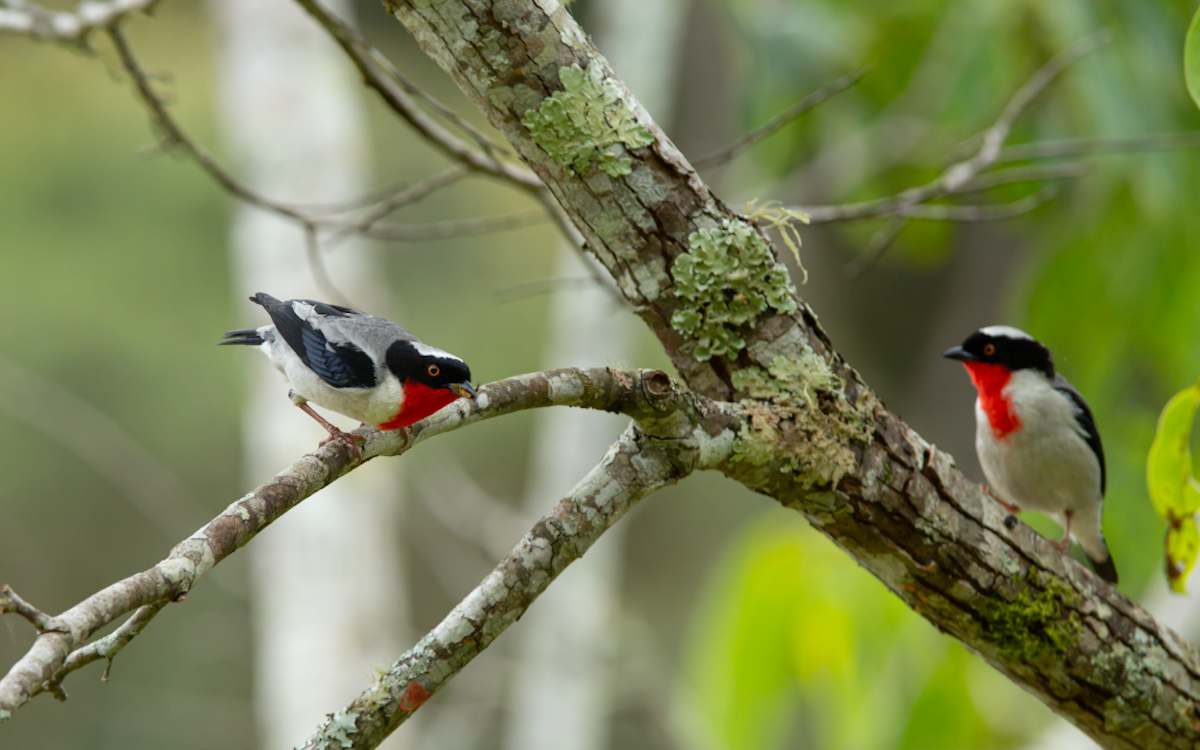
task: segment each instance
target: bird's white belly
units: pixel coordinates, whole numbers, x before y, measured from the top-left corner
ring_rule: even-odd
[[[263,344],[262,350],[285,377],[294,393],[302,399],[373,426],[377,426],[392,419],[398,411],[404,397],[404,388],[395,376],[384,368],[382,381],[375,388],[335,388],[327,383],[301,361],[285,342],[276,339]]]
[[[1043,411],[1033,419],[1021,419],[1022,426],[1004,438],[996,438],[981,407],[977,402],[977,430],[976,445],[981,464],[988,482],[1002,497],[1026,510],[1055,514],[1068,510],[1078,511],[1102,502],[1100,468],[1097,458],[1080,434],[1064,420],[1074,421],[1073,414],[1048,414]],[[1016,404],[1018,417],[1032,409],[1059,409],[1059,404],[1053,403]]]

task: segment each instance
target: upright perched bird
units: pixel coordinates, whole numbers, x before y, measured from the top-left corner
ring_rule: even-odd
[[[403,429],[462,397],[476,398],[468,367],[460,358],[423,343],[405,329],[389,321],[353,309],[305,299],[282,301],[260,292],[249,299],[265,308],[274,324],[227,332],[219,345],[257,345],[291,384],[290,400],[328,430],[329,439],[344,443],[356,457],[362,454],[353,437],[330,424],[307,405],[309,401],[383,430]]]
[[[1055,518],[1066,532],[1057,546],[1065,552],[1074,533],[1098,575],[1112,584],[1119,579],[1102,532],[1102,509],[1107,480],[1102,443],[1091,411],[1081,394],[1054,368],[1050,350],[1027,334],[1009,326],[990,326],[972,333],[961,345],[949,349],[941,356],[963,362],[978,392],[975,410],[977,422],[976,448],[985,476],[1009,509],[1042,512]]]

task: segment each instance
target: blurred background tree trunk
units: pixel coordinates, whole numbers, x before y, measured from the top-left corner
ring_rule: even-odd
[[[398,464],[381,462],[322,491],[256,540],[251,550],[256,709],[262,748],[290,747],[305,738],[330,708],[360,692],[376,665],[385,664],[406,645],[406,598],[400,546],[401,485]],[[336,47],[299,7],[288,0],[214,0],[222,47],[218,60],[220,112],[226,143],[247,183],[262,194],[301,204],[338,201],[364,192],[363,166],[367,136],[359,86]],[[262,310],[245,302],[246,295],[263,290],[281,298],[309,297],[347,304],[391,317],[372,255],[361,241],[342,244],[328,267],[334,284],[348,299],[330,299],[334,292],[316,279],[303,232],[296,225],[244,205],[236,210],[230,240],[240,317],[249,325],[266,322]],[[244,420],[246,486],[262,481],[317,445],[325,432],[289,402],[286,383],[264,361],[246,361],[250,377]],[[412,739],[408,733],[391,738],[386,746],[397,747]],[[348,430],[346,417],[325,415]],[[349,5],[334,1],[336,12],[346,15]]]
[[[610,530],[581,563],[566,570],[561,583],[548,591],[524,619],[519,638],[506,745],[509,750],[603,750],[610,746],[623,620],[621,589],[626,523]],[[607,0],[587,6],[590,33],[623,79],[659,122],[670,123],[673,106],[673,92],[689,0]],[[562,497],[594,465],[621,432],[626,421],[618,416],[561,409],[538,412],[523,507],[526,516],[537,518],[547,510],[552,499]],[[612,294],[598,285],[555,293],[549,313],[545,366],[618,366],[636,359],[635,320]],[[556,275],[561,278],[588,277],[589,271],[578,249],[560,240]]]

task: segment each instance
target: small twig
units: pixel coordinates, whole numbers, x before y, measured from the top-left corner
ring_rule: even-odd
[[[351,302],[346,295],[342,294],[332,280],[324,263],[317,227],[309,222],[303,222],[303,227],[305,239],[306,256],[315,281],[323,294],[338,304],[349,306],[353,306]]]
[[[68,674],[102,658],[108,660],[100,680],[107,683],[114,657],[144,629],[169,602],[167,599],[139,607],[121,626],[108,635],[76,650],[69,655],[59,670],[45,687],[57,696],[62,691],[61,684]]]
[[[9,2],[1,3],[8,9],[0,9],[0,31],[27,35],[37,39],[55,41],[87,48],[89,35],[97,29],[112,26],[126,16],[139,11],[150,13],[161,0],[112,0],[108,2],[79,2],[75,13],[57,12],[23,0],[19,2]]]
[[[773,134],[793,120],[857,83],[873,67],[868,65],[860,68],[806,97],[779,114],[763,125],[743,135],[728,145],[693,162],[693,166],[698,170],[727,162],[740,153]]]
[[[17,614],[28,621],[41,633],[56,630],[54,618],[41,611],[21,598],[7,584],[0,588],[0,614],[9,613]]]
[[[505,304],[529,297],[571,289],[584,289],[594,286],[596,282],[593,277],[553,277],[524,283],[499,290],[494,293],[495,301],[499,304]]]
[[[174,120],[161,99],[154,91],[149,78],[140,65],[118,23],[107,26],[107,32],[113,41],[123,67],[131,77],[141,100],[164,135],[167,147],[172,146],[179,148],[195,162],[229,193],[249,204],[300,222],[311,221],[296,207],[270,200],[256,193],[225,171],[210,154],[190,138]]]
[[[1073,179],[1083,176],[1091,168],[1086,164],[1077,161],[1058,164],[1033,165],[999,170],[979,175],[961,187],[956,194],[960,195],[975,192],[980,192],[1004,185],[1055,180]]]
[[[1036,193],[1013,202],[989,205],[972,205],[966,206],[921,204],[907,209],[901,216],[911,219],[931,221],[972,222],[1006,220],[1028,213],[1057,196],[1058,190],[1054,185],[1047,185]]]
[[[846,264],[844,268],[845,275],[851,279],[856,279],[874,267],[908,224],[909,219],[900,215],[892,215],[888,220],[885,225],[874,233],[869,241],[867,249],[862,257],[856,258]]]
[[[349,235],[364,233],[385,217],[402,207],[416,203],[434,192],[455,182],[468,174],[468,168],[462,165],[457,165],[427,178],[379,202],[366,216],[335,231],[328,239],[326,244],[330,247],[336,246]]]
[[[1072,157],[1105,154],[1150,152],[1200,147],[1200,130],[1180,133],[1114,138],[1072,139],[1021,144],[1005,147],[999,153],[996,162],[1002,163],[1038,159]]]
[[[515,229],[547,222],[551,220],[541,208],[502,216],[451,220],[422,224],[397,224],[380,226],[362,231],[365,236],[375,239],[389,241],[418,242],[479,235]]]
[[[543,188],[543,183],[534,173],[526,168],[504,162],[486,152],[473,148],[448,131],[417,105],[405,87],[392,78],[378,61],[384,57],[351,27],[316,0],[297,0],[302,7],[329,32],[359,71],[367,85],[378,93],[386,105],[407,122],[427,141],[447,156],[472,170],[486,173],[504,180],[514,187],[535,195]]]

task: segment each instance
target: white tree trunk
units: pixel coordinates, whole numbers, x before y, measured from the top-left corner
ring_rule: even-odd
[[[407,606],[398,537],[401,487],[395,462],[377,462],[323,490],[262,535],[251,548],[256,664],[256,708],[263,748],[291,747],[305,739],[333,706],[345,704],[366,686],[376,664],[385,664],[403,649]],[[239,173],[253,189],[273,198],[300,203],[328,202],[363,193],[363,151],[366,139],[359,84],[328,37],[290,0],[213,0],[222,41],[219,63],[220,106],[226,143]],[[240,299],[261,290],[282,298],[330,296],[321,291],[307,262],[304,233],[297,225],[255,209],[239,206],[232,229],[234,287]],[[254,352],[245,418],[246,476],[256,482],[285,467],[326,437],[321,427],[289,403],[287,385],[262,357]],[[383,290],[375,284],[372,257],[361,244],[346,243],[329,259],[330,276],[355,305],[385,315]],[[263,310],[244,301],[238,304],[238,326],[265,323]],[[327,414],[331,421],[350,429],[346,418]],[[336,1],[334,10],[345,15],[350,6]]]
[[[601,750],[608,747],[614,700],[613,679],[620,627],[623,525],[610,530],[581,563],[566,570],[559,585],[547,592],[522,620],[506,745],[511,750]],[[660,122],[669,122],[670,99],[687,5],[686,0],[603,0],[593,6],[591,31],[597,43],[630,88]],[[553,499],[562,497],[597,461],[618,435],[627,419],[573,410],[543,410],[539,412],[524,511],[534,519],[545,513]],[[556,293],[552,304],[545,366],[620,366],[634,357],[634,319],[616,308],[614,299],[601,288]],[[558,277],[580,277],[589,274],[577,250],[563,243],[559,250]]]

